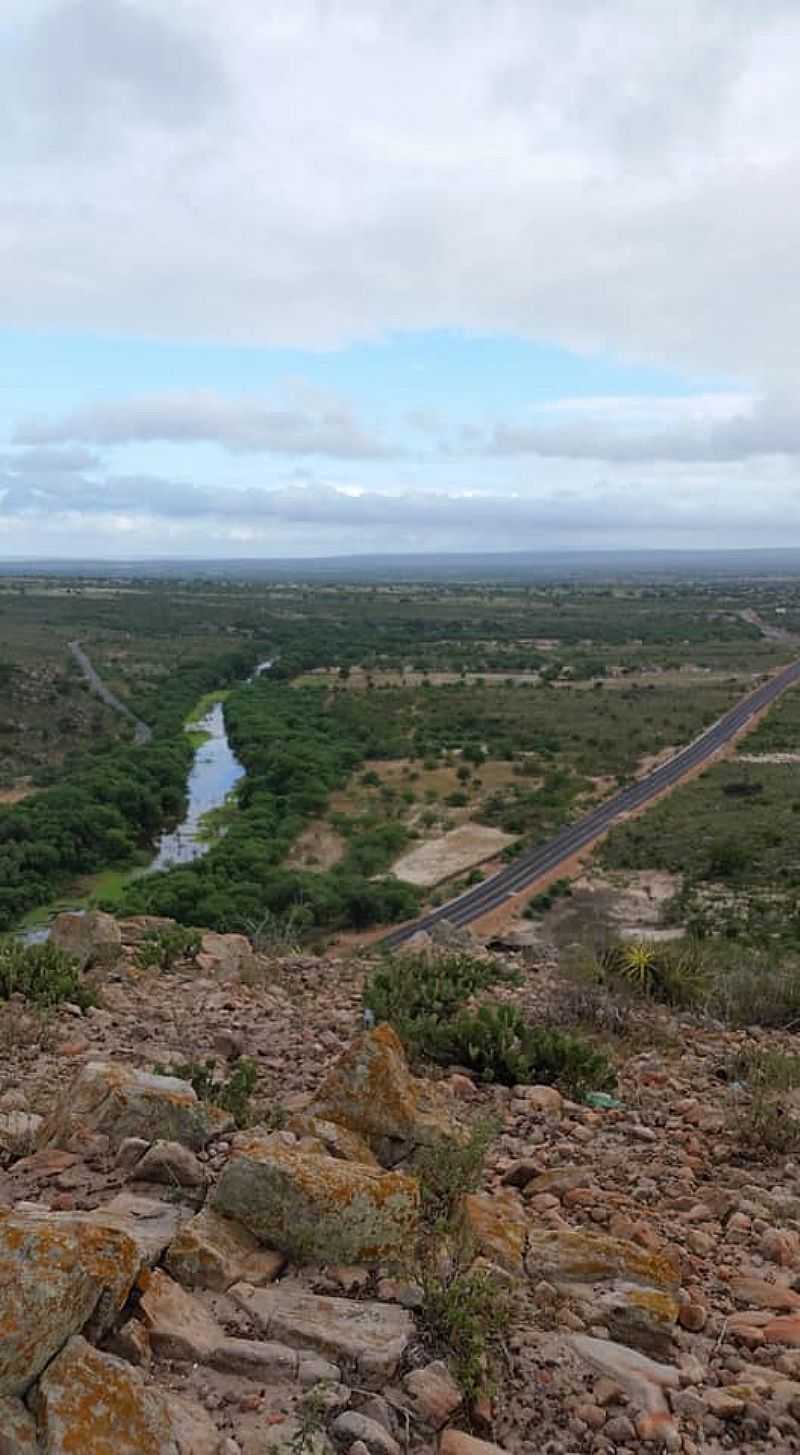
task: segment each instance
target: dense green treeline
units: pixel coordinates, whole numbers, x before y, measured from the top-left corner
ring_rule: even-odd
[[[364,755],[370,736],[366,724],[334,722],[324,693],[316,688],[296,689],[264,678],[233,691],[224,704],[230,742],[247,771],[236,813],[225,836],[202,859],[133,882],[126,896],[123,912],[167,914],[186,924],[199,923],[225,930],[251,928],[268,916],[292,916],[295,924],[331,927],[363,927],[410,916],[419,903],[414,889],[395,880],[371,878],[396,851],[394,841],[387,856],[384,833],[368,848],[364,834],[354,841],[343,863],[326,873],[301,872],[280,866],[301,828],[326,808],[330,791],[343,784]]]
[[[252,655],[236,651],[207,663],[190,662],[160,685],[140,707],[154,728],[152,743],[139,747],[102,740],[94,753],[84,753],[70,762],[59,782],[10,807],[0,809],[0,931],[12,927],[26,912],[46,902],[82,874],[129,862],[138,849],[148,844],[163,825],[179,818],[185,799],[185,784],[193,750],[181,729],[185,715],[203,691],[238,678],[252,663]]]

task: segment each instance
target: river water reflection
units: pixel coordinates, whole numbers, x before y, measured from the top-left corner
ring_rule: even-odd
[[[209,847],[208,837],[203,834],[202,818],[210,811],[223,805],[229,794],[246,771],[230,747],[225,728],[222,703],[217,701],[201,721],[190,726],[207,734],[207,740],[197,748],[187,782],[187,810],[183,821],[173,830],[162,834],[153,859],[145,872],[150,873],[191,862],[206,853]]]

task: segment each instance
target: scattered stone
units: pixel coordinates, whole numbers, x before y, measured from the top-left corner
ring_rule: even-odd
[[[136,1164],[132,1175],[138,1180],[164,1184],[168,1186],[200,1187],[205,1185],[206,1177],[203,1166],[192,1151],[177,1141],[156,1141]]]
[[[733,1297],[740,1302],[753,1305],[757,1308],[791,1312],[800,1310],[800,1294],[788,1285],[770,1282],[754,1276],[742,1276],[732,1280],[730,1287]]]
[[[746,1401],[732,1395],[723,1389],[709,1388],[704,1393],[704,1400],[711,1413],[720,1420],[728,1420],[736,1418],[744,1412]]]
[[[404,1258],[415,1239],[419,1207],[419,1188],[416,1180],[403,1174],[299,1151],[255,1135],[240,1139],[236,1155],[229,1160],[211,1196],[214,1209],[239,1221],[264,1243],[305,1261],[377,1264]]]
[[[150,1366],[152,1355],[148,1330],[138,1318],[132,1318],[122,1325],[113,1335],[109,1341],[109,1351],[137,1366],[146,1368]]]
[[[193,1218],[185,1223],[169,1246],[164,1264],[172,1277],[187,1287],[224,1291],[236,1282],[245,1282],[258,1286],[270,1283],[281,1274],[287,1260],[283,1253],[263,1247],[255,1236],[234,1219],[223,1216],[207,1205]]]
[[[46,1369],[38,1385],[35,1403],[39,1428],[47,1455],[117,1455],[179,1455],[164,1397],[145,1386],[141,1373],[112,1355],[102,1353],[76,1335]]]
[[[219,1370],[269,1382],[295,1378],[298,1370],[298,1355],[296,1350],[282,1343],[236,1338],[224,1339],[213,1351],[209,1360],[213,1367]]]
[[[442,1432],[439,1443],[439,1455],[506,1455],[501,1447],[491,1442],[485,1441],[459,1430],[448,1428]]]
[[[337,1445],[348,1449],[356,1440],[362,1442],[371,1455],[400,1455],[401,1447],[389,1432],[379,1423],[360,1412],[347,1411],[337,1416],[331,1426],[331,1434]]]
[[[136,1165],[148,1150],[150,1144],[144,1138],[132,1137],[127,1137],[121,1144],[114,1159],[114,1167],[123,1170],[128,1170]]]
[[[422,1420],[435,1429],[440,1429],[463,1402],[462,1392],[444,1361],[437,1361],[415,1370],[405,1376],[403,1384],[415,1411]]]
[[[297,1375],[298,1380],[302,1387],[309,1388],[323,1382],[331,1384],[340,1382],[341,1372],[338,1366],[320,1358],[300,1359]]]
[[[251,1316],[265,1336],[275,1338],[297,1349],[311,1349],[329,1357],[338,1364],[355,1368],[363,1386],[372,1389],[379,1388],[393,1377],[415,1331],[414,1321],[408,1312],[395,1306],[368,1301],[360,1302],[305,1293],[295,1288],[279,1286],[263,1290],[239,1283],[230,1290],[230,1296]]]
[[[177,1078],[155,1075],[110,1062],[89,1062],[82,1070],[41,1130],[40,1146],[80,1150],[91,1135],[106,1135],[115,1152],[128,1137],[140,1137],[150,1142],[163,1138],[199,1150],[216,1134],[233,1126],[232,1118],[200,1101],[190,1084]]]
[[[302,1112],[292,1115],[287,1122],[287,1129],[299,1137],[312,1137],[332,1156],[344,1160],[375,1166],[380,1165],[367,1142],[355,1132],[334,1122],[306,1112]]]

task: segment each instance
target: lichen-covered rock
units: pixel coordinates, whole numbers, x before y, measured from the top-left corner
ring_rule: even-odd
[[[359,1162],[367,1165],[378,1166],[378,1162],[367,1142],[355,1132],[339,1124],[305,1112],[299,1112],[290,1117],[285,1128],[300,1138],[310,1137],[316,1139],[331,1156],[347,1161]]]
[[[152,1266],[158,1262],[166,1248],[175,1237],[181,1224],[188,1217],[187,1210],[175,1204],[138,1196],[128,1192],[121,1192],[109,1202],[91,1211],[73,1213],[69,1215],[74,1222],[115,1229],[128,1235],[136,1245],[141,1263]]]
[[[38,1455],[39,1447],[35,1422],[32,1416],[20,1400],[15,1398],[0,1398],[0,1455]]]
[[[572,1294],[588,1304],[592,1322],[605,1324],[614,1339],[652,1357],[664,1360],[669,1356],[672,1333],[680,1310],[677,1272],[671,1261],[663,1255],[606,1235],[534,1226],[529,1230],[526,1264],[529,1277],[536,1282],[542,1279],[569,1287]]]
[[[201,1149],[214,1135],[233,1126],[231,1117],[200,1101],[190,1084],[177,1078],[155,1075],[110,1062],[90,1062],[85,1065],[42,1128],[39,1141],[40,1146],[80,1150],[90,1135],[108,1136],[112,1150],[116,1150],[127,1137],[140,1137],[151,1143],[160,1139],[180,1142],[194,1150]]]
[[[282,1285],[266,1289],[255,1289],[244,1283],[231,1288],[230,1295],[249,1315],[264,1335],[297,1349],[312,1349],[353,1371],[365,1388],[378,1389],[392,1379],[416,1331],[412,1315],[399,1307],[375,1302],[323,1297]]]
[[[96,964],[107,965],[115,963],[121,952],[122,937],[120,929],[113,916],[99,911],[86,912],[62,912],[54,918],[50,933],[50,943],[74,957],[84,969]]]
[[[36,1396],[36,1408],[43,1448],[47,1455],[180,1455],[166,1403],[161,1393],[146,1386],[142,1373],[114,1356],[100,1352],[76,1335],[42,1374]]]
[[[679,1279],[674,1264],[664,1255],[606,1235],[533,1225],[529,1230],[526,1264],[529,1276],[537,1281],[542,1278],[557,1282],[561,1280],[583,1283],[597,1282],[619,1278],[642,1287],[676,1291]]]
[[[400,1039],[389,1025],[382,1024],[358,1037],[342,1055],[326,1077],[306,1111],[306,1115],[335,1123],[354,1132],[367,1143],[383,1165],[393,1166],[420,1145],[433,1145],[442,1141],[460,1141],[463,1135],[450,1105],[435,1086],[417,1080],[410,1075]]]
[[[207,1205],[199,1213],[182,1227],[168,1248],[164,1264],[171,1276],[186,1287],[224,1291],[234,1283],[244,1281],[257,1286],[270,1283],[279,1275],[286,1263],[285,1254],[263,1247],[255,1236],[234,1219],[223,1216]]]
[[[237,1154],[229,1160],[212,1195],[212,1205],[218,1212],[236,1219],[269,1246],[303,1260],[373,1265],[406,1257],[416,1237],[419,1208],[419,1187],[416,1180],[400,1173],[335,1159],[267,1141],[257,1135],[238,1138]]]
[[[69,1214],[0,1211],[0,1395],[23,1394],[70,1336],[91,1323],[94,1332],[102,1333],[122,1307],[139,1271],[140,1259],[135,1243],[123,1232],[78,1220]]]
[[[493,1196],[485,1193],[468,1194],[464,1200],[464,1214],[466,1230],[475,1247],[477,1253],[507,1272],[520,1276],[524,1274],[524,1262],[530,1226],[513,1195],[501,1192]]]

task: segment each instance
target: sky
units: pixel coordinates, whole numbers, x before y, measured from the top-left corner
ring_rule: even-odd
[[[800,4],[789,0],[247,0],[2,0],[0,41],[0,557],[301,557],[380,552],[800,545]]]

